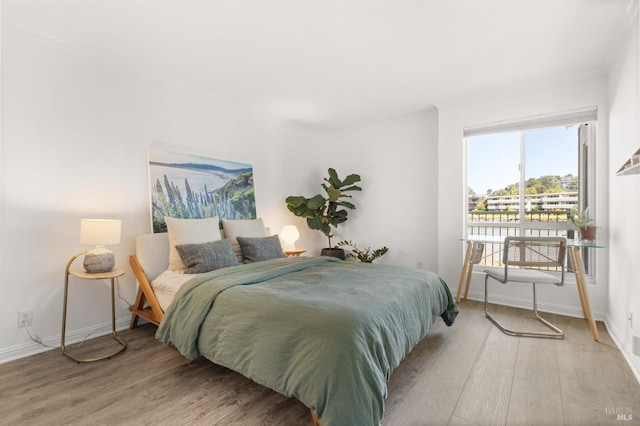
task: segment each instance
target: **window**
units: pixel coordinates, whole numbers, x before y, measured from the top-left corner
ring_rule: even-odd
[[[595,109],[560,116],[464,130],[467,153],[467,211],[466,235],[490,236],[501,239],[509,235],[544,236],[572,236],[567,216],[572,209],[581,210],[593,203],[594,197],[593,182],[593,159],[588,150],[595,139]],[[500,264],[500,245],[487,244],[483,264],[496,266]],[[590,274],[589,256],[585,254],[585,266]]]

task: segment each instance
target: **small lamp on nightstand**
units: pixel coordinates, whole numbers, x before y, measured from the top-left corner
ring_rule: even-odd
[[[285,252],[292,251],[296,250],[295,243],[298,239],[300,235],[298,230],[296,226],[292,225],[285,225],[281,231],[280,238],[285,242],[284,248]]]
[[[295,243],[298,239],[300,234],[296,226],[292,225],[285,225],[281,231],[280,236],[284,243],[283,249],[286,254],[290,256],[298,256],[306,251],[305,249],[296,248]]]
[[[86,251],[83,263],[84,270],[89,273],[102,273],[111,271],[115,264],[113,252],[104,245],[120,244],[121,224],[121,220],[97,219],[81,219],[80,243],[84,245],[95,245],[94,249]]]

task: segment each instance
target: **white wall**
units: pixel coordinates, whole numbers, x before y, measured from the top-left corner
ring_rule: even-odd
[[[71,255],[87,247],[79,246],[79,221],[86,217],[120,218],[123,223],[121,244],[113,247],[117,264],[128,272],[119,280],[121,296],[133,302],[136,286],[127,258],[134,252],[134,236],[150,231],[146,154],[148,146],[250,163],[254,166],[257,211],[275,234],[287,223],[297,223],[302,235],[298,245],[315,254],[326,245],[325,237],[288,212],[283,200],[289,195],[318,193],[328,167],[335,167],[341,175],[360,173],[364,190],[355,194],[356,209],[334,239],[352,239],[362,248],[388,246],[391,251],[378,262],[437,270],[437,112],[338,135],[324,135],[248,111],[208,95],[170,84],[100,58],[96,58],[4,26],[2,36],[2,159],[0,197],[0,276],[3,296],[0,300],[0,362],[43,349],[30,341],[24,329],[17,329],[17,311],[33,309],[34,317],[32,331],[50,345],[60,344],[64,268]],[[67,343],[81,339],[91,331],[108,332],[110,325],[108,282],[82,282],[71,277],[67,326]],[[116,312],[119,329],[128,326],[127,304],[118,298]]]
[[[640,380],[640,356],[632,355],[632,336],[640,336],[640,275],[637,268],[640,263],[640,224],[637,220],[640,216],[640,174],[627,176],[612,176],[610,182],[610,259],[609,300],[606,319],[607,325],[635,369],[637,376]],[[633,21],[630,26],[616,53],[616,60],[609,76],[610,134],[610,170],[613,175],[622,165],[640,146],[640,85],[638,12],[636,7]],[[633,321],[628,320],[629,313],[633,313]]]
[[[24,329],[17,329],[17,311],[32,309],[34,314],[32,330],[50,344],[59,344],[65,264],[72,255],[86,247],[79,245],[79,224],[82,217],[102,217],[122,219],[122,244],[113,247],[118,265],[128,272],[120,280],[121,295],[130,301],[134,299],[135,281],[128,265],[128,256],[134,253],[134,236],[150,231],[146,157],[146,150],[151,145],[253,164],[254,169],[257,211],[276,232],[290,219],[283,202],[287,194],[286,171],[282,166],[281,145],[287,140],[295,140],[303,146],[315,141],[315,135],[283,124],[275,119],[254,114],[210,96],[167,84],[147,75],[140,75],[125,68],[22,33],[5,26],[2,30],[2,127],[0,241],[0,360],[7,360],[39,348],[30,342]],[[108,331],[110,324],[109,283],[80,281],[71,279],[67,328],[69,341],[83,337],[90,330]],[[129,318],[125,302],[118,300],[116,311],[120,326],[126,326]]]
[[[353,241],[359,248],[388,246],[390,251],[376,262],[428,269],[437,270],[437,243],[438,218],[435,206],[437,198],[437,110],[424,115],[396,122],[391,122],[332,136],[324,145],[310,148],[296,144],[287,145],[285,152],[297,168],[292,174],[302,179],[292,183],[292,195],[304,195],[309,197],[323,191],[320,185],[329,167],[335,168],[341,178],[352,173],[360,174],[362,191],[352,193],[356,209],[349,212],[349,220],[337,228],[332,244],[344,239]],[[316,230],[311,237],[303,221],[296,221],[300,229],[305,231],[305,238],[314,238],[315,248],[326,247],[328,243],[322,234]],[[306,156],[309,169],[301,162]],[[303,240],[300,246],[311,244]]]
[[[465,173],[463,127],[476,126],[508,120],[515,120],[543,114],[550,114],[597,105],[599,114],[596,154],[598,163],[596,172],[597,188],[595,215],[600,226],[599,238],[606,241],[608,233],[608,186],[607,123],[608,119],[607,86],[605,76],[591,76],[581,79],[531,87],[508,88],[481,96],[438,105],[440,117],[439,130],[439,196],[437,205],[439,210],[439,273],[456,289],[463,255],[463,244],[457,240],[463,233],[464,215],[466,208],[463,197],[465,186],[464,177]],[[575,283],[570,282],[561,288],[541,288],[539,294],[539,309],[575,316],[583,316]],[[600,250],[597,254],[597,272],[596,281],[588,286],[595,318],[603,319],[607,305],[608,251]],[[530,308],[531,290],[513,286],[502,286],[493,293],[492,300],[501,303]],[[482,299],[484,292],[482,271],[474,273],[469,296],[474,299]]]

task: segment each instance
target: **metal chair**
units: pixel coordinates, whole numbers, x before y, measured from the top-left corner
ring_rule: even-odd
[[[505,237],[503,253],[504,269],[485,269],[485,291],[484,304],[485,316],[506,334],[515,336],[564,339],[564,332],[554,325],[540,316],[537,309],[536,284],[553,284],[559,286],[564,286],[564,270],[566,243],[565,237],[514,237]],[[532,283],[533,287],[533,310],[536,318],[554,332],[536,332],[511,330],[505,327],[492,316],[487,309],[488,299],[488,281],[490,277],[503,284],[511,282]],[[560,268],[560,277],[542,271],[538,268]]]

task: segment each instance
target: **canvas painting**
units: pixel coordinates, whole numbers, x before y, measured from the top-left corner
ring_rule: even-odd
[[[222,219],[256,219],[256,213],[252,165],[194,155],[149,149],[148,154],[148,164],[152,227],[154,233],[167,232],[164,217],[187,218],[201,218],[217,216]]]

